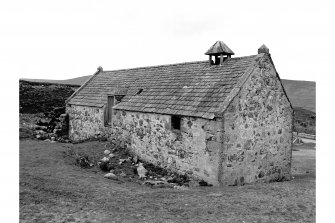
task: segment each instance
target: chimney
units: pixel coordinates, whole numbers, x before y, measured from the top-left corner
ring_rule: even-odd
[[[269,48],[267,47],[265,47],[267,46],[263,44],[258,50],[258,54],[264,53],[265,54],[271,54],[269,52]]]
[[[209,55],[209,64],[212,65],[220,65],[220,67],[227,58],[231,58],[231,55],[234,55],[234,52],[222,41],[218,41],[213,45],[211,46],[209,50],[205,53],[205,55]],[[215,60],[215,62],[212,61],[212,56],[214,56]]]
[[[97,68],[98,72],[102,72],[103,70],[104,69],[100,66]]]

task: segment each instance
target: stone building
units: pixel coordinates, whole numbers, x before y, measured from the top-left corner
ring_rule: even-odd
[[[264,45],[259,48],[257,56],[231,57],[235,54],[221,41],[217,41],[205,54],[210,56],[208,61],[192,62],[109,71],[105,71],[101,68],[67,100],[67,112],[69,116],[69,136],[74,142],[96,137],[106,137],[121,146],[128,149],[142,159],[159,166],[185,174],[197,179],[202,179],[214,185],[240,185],[257,181],[277,181],[290,179],[291,169],[292,143],[293,110],[269,53],[269,49]]]

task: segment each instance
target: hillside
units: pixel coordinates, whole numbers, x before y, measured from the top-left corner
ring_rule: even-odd
[[[20,113],[29,113],[31,114],[43,112],[49,112],[58,107],[64,107],[66,99],[71,96],[78,87],[77,85],[54,84],[48,83],[43,83],[31,82],[20,80],[19,85],[19,99]]]
[[[77,85],[79,86],[83,84],[87,80],[92,76],[90,75],[86,75],[88,76],[83,76],[75,78],[62,80],[58,80],[44,79],[37,79],[21,78],[20,80],[32,82],[45,83],[59,84],[72,85]]]
[[[282,79],[282,82],[286,91],[291,102],[294,107],[299,107],[315,112],[316,110],[316,82],[309,81],[305,81],[291,80]]]

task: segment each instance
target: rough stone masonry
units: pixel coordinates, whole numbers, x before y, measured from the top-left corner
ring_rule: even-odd
[[[121,109],[117,106],[113,107],[112,125],[108,126],[104,125],[104,112],[107,105],[94,107],[78,103],[67,103],[67,112],[69,116],[69,137],[74,141],[78,141],[96,137],[105,137],[135,154],[141,159],[154,164],[189,176],[216,185],[240,185],[260,181],[280,181],[290,179],[291,169],[292,146],[293,110],[280,81],[268,51],[260,53],[251,60],[230,58],[221,65],[210,65],[203,63],[207,73],[214,69],[228,69],[223,66],[232,62],[238,65],[247,64],[239,76],[235,74],[237,80],[232,86],[227,97],[217,106],[208,111],[216,111],[212,118],[187,115],[180,115],[180,129],[172,128],[172,114],[167,114],[155,112],[145,112]],[[101,96],[103,98],[107,97],[107,93]],[[132,94],[129,98],[138,96]]]

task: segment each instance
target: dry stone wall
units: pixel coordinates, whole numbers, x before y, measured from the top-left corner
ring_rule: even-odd
[[[209,183],[216,185],[218,184],[217,177],[218,174],[219,152],[222,147],[223,135],[222,120],[208,120],[200,118],[184,117],[181,118],[181,130],[171,130],[171,116],[167,115],[133,112],[116,110],[113,118],[113,125],[111,137],[116,137],[111,140],[119,141],[120,145],[128,148],[141,159],[159,166],[165,168],[184,174],[207,181]]]
[[[221,156],[222,160],[220,167],[219,180],[221,184],[234,185],[239,185],[256,181],[273,181],[286,179],[290,178],[291,169],[293,112],[283,90],[269,57],[262,57],[251,75],[240,92],[232,101],[224,115],[225,146],[225,150]]]
[[[92,138],[101,138],[108,137],[109,129],[104,126],[104,112],[103,108],[85,106],[67,105],[66,111],[69,116],[69,138],[73,141],[81,141],[86,140]]]

